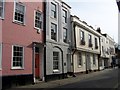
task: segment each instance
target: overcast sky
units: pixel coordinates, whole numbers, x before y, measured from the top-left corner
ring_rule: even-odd
[[[75,15],[79,17],[82,21],[86,21],[88,24],[89,25],[93,26],[95,28],[100,27],[102,31],[102,33],[106,33],[113,38],[114,38],[115,42],[118,42],[118,8],[116,2],[116,0],[62,0],[72,7],[71,11],[73,16],[74,15]]]

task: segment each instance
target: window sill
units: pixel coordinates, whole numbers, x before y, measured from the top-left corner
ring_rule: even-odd
[[[0,17],[1,20],[4,20],[4,17]]]
[[[37,30],[43,31],[44,30],[36,27],[33,28]]]
[[[15,70],[24,70],[24,68],[17,67],[13,67],[10,69]]]
[[[20,25],[25,26],[25,23],[22,23],[18,21],[13,21],[13,23]]]
[[[50,17],[50,18],[56,20],[57,22],[57,16],[56,18],[51,16]]]
[[[67,24],[67,22],[63,22],[62,20],[62,24]]]
[[[93,64],[94,67],[97,65]]]
[[[78,68],[81,68],[83,66],[79,65]]]
[[[59,70],[53,70],[53,73],[59,73]]]

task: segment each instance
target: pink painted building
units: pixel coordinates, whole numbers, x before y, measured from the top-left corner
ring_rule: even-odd
[[[18,0],[11,2],[4,2],[4,0],[1,0],[0,3],[0,71],[2,78],[2,84],[3,88],[6,87],[10,87],[15,85],[19,85],[29,83],[33,83],[37,81],[45,79],[44,78],[44,71],[43,58],[44,50],[44,46],[43,42],[44,32],[43,27],[44,29],[43,19],[44,3],[40,0],[41,2],[32,2],[23,2],[23,0]]]

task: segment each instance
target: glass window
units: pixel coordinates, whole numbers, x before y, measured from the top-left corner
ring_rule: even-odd
[[[15,7],[14,20],[20,23],[24,23],[25,15],[25,6],[20,3],[16,2]]]
[[[35,14],[35,27],[39,29],[42,29],[42,13],[40,11],[36,11]]]
[[[4,12],[4,4],[3,0],[0,0],[0,18],[3,18]]]
[[[93,65],[96,65],[95,54],[93,54]]]
[[[23,68],[23,47],[17,46],[13,46],[13,52],[12,56],[13,54],[12,59],[12,67],[15,68]]]
[[[84,41],[84,32],[82,31],[80,31],[81,41]]]
[[[95,49],[98,49],[97,37],[96,39],[95,37]]]
[[[67,11],[63,10],[63,22],[66,23],[67,23]]]
[[[92,43],[92,39],[91,35],[88,35],[89,39],[89,43],[91,44]]]
[[[78,66],[81,66],[82,64],[82,56],[80,51],[78,54]]]
[[[65,28],[63,28],[63,40],[66,44],[67,42],[67,29]]]
[[[53,52],[53,70],[59,70],[59,52]]]
[[[90,39],[88,40],[89,44],[89,47],[92,47],[92,37],[89,33],[88,38]]]
[[[57,25],[52,23],[51,24],[51,39],[56,40],[57,40]]]
[[[54,18],[56,18],[56,5],[53,3],[51,3],[51,16]]]

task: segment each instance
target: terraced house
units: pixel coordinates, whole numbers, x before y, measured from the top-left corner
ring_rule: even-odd
[[[4,2],[4,0],[0,0],[0,35],[2,35],[0,39],[0,72],[2,76],[2,84],[3,88],[5,88],[18,85],[29,83],[33,83],[36,82],[36,79],[42,79],[43,77],[43,54],[44,50],[43,43],[43,36],[44,32],[43,27],[43,10],[44,12],[43,2],[38,2],[40,3],[33,1],[35,2],[24,2],[21,0],[13,0],[13,2]]]
[[[89,26],[85,21],[81,21],[77,16],[71,16],[72,26],[72,39],[73,37],[72,41],[73,49],[72,47],[73,51],[73,56],[72,61],[73,65],[73,69],[72,69],[74,73],[84,72],[88,73],[89,71],[98,70],[98,64],[100,52],[100,48],[99,39],[100,35],[96,30],[91,27],[93,26]]]
[[[70,60],[70,38],[71,34],[70,27],[70,11],[71,7],[69,6],[64,2],[60,0],[46,0],[46,51],[45,49],[46,55],[46,74],[45,72],[46,76],[46,79],[49,80],[49,79],[62,78],[66,77],[68,70],[68,68],[67,67]]]
[[[113,39],[107,34],[101,34],[104,36],[105,40],[104,43],[105,41],[105,45],[102,46],[103,49],[101,50],[105,52],[105,55],[106,59],[104,61],[104,67],[107,68],[111,66],[112,58],[112,56],[115,56],[115,48],[114,43],[115,43],[114,39]],[[103,38],[103,40],[104,40],[104,39]]]

